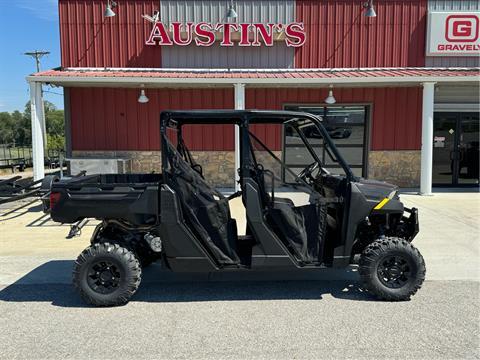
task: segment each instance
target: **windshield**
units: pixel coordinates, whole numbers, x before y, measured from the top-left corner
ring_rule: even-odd
[[[324,132],[315,122],[310,119],[293,119],[284,124],[285,158],[285,163],[297,174],[314,162],[319,162],[324,173],[329,173],[341,175],[348,175],[349,170],[342,162],[336,148],[332,147],[330,139],[325,139]],[[346,136],[349,134],[337,134],[335,136]],[[293,177],[286,178],[287,181],[291,181]]]

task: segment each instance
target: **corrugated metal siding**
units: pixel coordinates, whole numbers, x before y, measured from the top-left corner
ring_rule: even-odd
[[[472,56],[468,57],[439,56],[438,57],[430,56],[426,58],[426,66],[429,67],[480,67],[480,57],[476,57]]]
[[[335,89],[334,94],[338,104],[372,104],[372,112],[370,128],[370,150],[419,150],[421,146],[421,124],[422,92],[421,88],[413,88],[399,87],[397,88],[355,88],[349,89],[343,88]],[[327,89],[246,89],[246,107],[260,109],[282,109],[285,104],[322,104],[327,94]],[[280,127],[270,126],[257,126],[256,132],[273,147],[277,150],[281,148],[281,137]]]
[[[474,85],[460,85],[440,84],[442,85],[437,85],[434,97],[435,104],[445,103],[470,104],[478,104],[480,101],[480,89],[478,84]]]
[[[242,48],[232,47],[221,47],[217,43],[209,47],[198,47],[193,45],[182,47],[176,46],[168,47],[162,51],[162,63],[164,68],[265,68],[292,68],[294,64],[294,52],[293,48],[286,48],[285,43],[277,43],[272,47],[259,49],[246,47]]]
[[[159,10],[159,0],[124,0],[118,1],[119,6],[113,9],[117,15],[111,18],[104,18],[103,13],[105,9],[106,1],[102,0],[59,0],[61,48],[62,67],[161,67],[161,51],[159,46],[144,46],[145,40],[151,30],[151,25],[140,16],[144,14],[152,14],[154,10]]]
[[[480,2],[476,0],[428,0],[428,11],[480,11]],[[451,56],[435,57],[431,57],[426,57],[426,66],[433,67],[480,67],[480,57],[455,57]]]
[[[169,24],[174,21],[187,22],[187,21],[200,22],[202,21],[215,23],[220,22],[227,22],[226,15],[230,0],[160,0],[160,15],[161,21]],[[238,16],[235,22],[276,22],[285,23],[294,21],[295,0],[234,0],[234,7]]]
[[[182,47],[178,46],[164,47],[162,53],[162,63],[164,67],[205,68],[211,67],[222,68],[292,68],[294,61],[294,48],[288,48],[283,41],[277,43],[272,47],[249,48],[231,47],[220,47],[218,42],[208,48],[198,47],[194,45]],[[202,21],[215,23],[228,21],[225,17],[230,1],[218,0],[184,0],[180,1],[174,0],[161,0],[160,5],[161,22],[170,23],[174,21],[185,22],[189,21],[198,22]],[[285,23],[294,21],[295,4],[294,0],[263,1],[247,0],[234,1],[238,16],[236,22],[266,22]]]
[[[296,15],[297,21],[304,21],[307,34],[307,43],[301,48],[296,48],[295,67],[308,68],[322,67],[326,68],[387,67],[424,66],[425,62],[425,43],[427,0],[374,0],[377,18],[368,18],[364,16],[363,1],[351,0],[332,0],[318,1],[296,0]]]
[[[70,88],[72,139],[72,150],[160,150],[159,131],[159,116],[161,111],[167,109],[233,109],[233,89],[147,89],[147,94],[150,100],[146,105],[137,103],[138,89],[98,88]],[[335,89],[335,95],[338,104],[346,103],[372,104],[372,116],[370,149],[375,150],[420,150],[422,90],[418,88],[368,88],[342,89]],[[254,109],[282,109],[285,104],[322,104],[328,89],[288,89],[246,89],[246,107]],[[187,144],[191,150],[234,150],[233,127],[228,125],[211,126],[205,125],[188,126],[184,132]],[[281,127],[273,125],[255,125],[252,131],[273,150],[281,150]]]
[[[147,104],[139,104],[137,100],[139,93],[139,89],[99,88],[70,88],[71,119],[72,135],[72,150],[160,150],[160,129],[159,125],[160,111],[168,109],[233,109],[233,89],[146,89],[147,95],[150,100]],[[206,125],[185,126],[184,135],[187,144],[191,150],[234,150],[234,133],[233,126],[229,125],[210,126]]]
[[[480,10],[480,5],[478,0],[428,0],[428,10],[433,11],[440,11],[461,10]]]

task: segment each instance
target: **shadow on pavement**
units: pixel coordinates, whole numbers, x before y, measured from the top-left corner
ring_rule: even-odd
[[[347,270],[332,270],[328,269],[311,271],[275,272],[228,273],[202,274],[177,274],[163,269],[157,264],[145,270],[140,288],[130,302],[158,302],[162,303],[181,302],[214,301],[271,300],[321,300],[324,295],[330,295],[337,298],[360,301],[375,301],[374,297],[362,290],[352,269]],[[0,291],[0,301],[11,302],[49,302],[56,306],[65,307],[89,307],[81,299],[72,286],[70,279],[73,261],[69,260],[55,260],[46,263],[33,270],[12,284]]]

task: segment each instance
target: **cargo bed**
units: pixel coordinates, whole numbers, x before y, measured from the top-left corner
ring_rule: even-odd
[[[162,174],[102,174],[100,175],[91,175],[79,178],[65,179],[53,184],[50,199],[51,218],[55,221],[65,223],[74,223],[85,218],[110,219],[122,220],[135,225],[153,225],[159,221],[159,187],[162,181]]]

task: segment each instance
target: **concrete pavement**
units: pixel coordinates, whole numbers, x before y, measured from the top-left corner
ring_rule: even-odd
[[[95,222],[88,223],[79,237],[67,241],[68,226],[58,226],[40,213],[37,204],[29,204],[19,209],[0,209],[0,342],[0,358],[160,358],[276,358],[402,358],[480,358],[479,269],[479,239],[480,193],[439,193],[432,197],[422,197],[411,194],[401,195],[406,205],[419,207],[421,231],[414,243],[426,258],[427,280],[421,290],[408,302],[397,303],[379,302],[359,288],[355,266],[349,269],[290,273],[216,274],[211,275],[185,274],[181,275],[165,272],[156,265],[144,271],[144,280],[134,299],[125,307],[102,309],[85,306],[71,288],[70,279],[73,260],[87,244]],[[241,222],[243,209],[235,202],[231,210]]]

